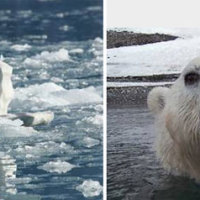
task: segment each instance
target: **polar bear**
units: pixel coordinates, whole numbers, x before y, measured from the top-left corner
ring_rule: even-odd
[[[147,102],[149,108],[155,116],[156,136],[156,142],[155,144],[157,157],[161,162],[164,168],[172,174],[186,176],[200,181],[200,56],[191,61],[185,68],[179,77],[171,87],[172,88],[158,87],[153,89],[148,95]]]

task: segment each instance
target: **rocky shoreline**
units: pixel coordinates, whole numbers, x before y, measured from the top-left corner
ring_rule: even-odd
[[[150,83],[158,83],[157,87],[158,86],[163,86],[168,87],[178,78],[179,74],[157,74],[149,76],[138,76],[116,77],[107,77],[107,82],[118,83],[122,82],[125,83],[141,83],[140,86],[126,86],[119,87],[121,86],[116,87],[112,86],[113,87],[107,86],[107,103],[109,106],[126,105],[147,104],[146,103],[147,96],[150,90],[154,87]],[[177,39],[176,36],[154,33],[156,34],[149,34],[137,33],[125,31],[120,32],[114,31],[107,31],[107,48],[115,48],[125,46],[142,45],[151,43],[167,41]],[[170,84],[166,84],[167,81]],[[145,83],[149,83],[149,85],[147,84]]]
[[[165,34],[154,33],[156,34],[133,33],[135,32],[122,31],[118,32],[119,31],[115,31],[109,30],[111,31],[107,31],[107,47],[108,49],[112,48],[116,48],[125,46],[142,45],[152,43],[160,42],[165,41],[174,40],[178,38],[179,37]]]

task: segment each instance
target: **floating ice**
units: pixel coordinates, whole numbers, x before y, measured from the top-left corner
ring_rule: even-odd
[[[91,123],[97,125],[102,125],[103,123],[103,118],[102,114],[100,114],[102,115],[98,114],[93,117],[88,117],[83,119],[83,121],[87,121],[85,122]]]
[[[72,28],[67,25],[65,25],[60,27],[59,26],[59,30],[66,31],[68,31]]]
[[[82,184],[76,187],[77,190],[81,192],[82,192],[82,193],[86,198],[89,197],[99,196],[102,192],[103,188],[102,187],[98,181],[94,181],[90,179],[89,180],[85,180]]]
[[[11,48],[12,49],[16,51],[26,51],[30,49],[32,47],[30,45],[26,44],[22,45],[16,44],[17,45],[12,45]]]
[[[26,88],[17,88],[15,91],[15,95],[11,105],[12,108],[25,108],[35,110],[42,108],[42,109],[54,106],[63,106],[75,104],[81,104],[90,103],[101,102],[102,98],[97,89],[93,87],[89,87],[81,89],[75,89],[67,90],[60,86],[54,83],[43,83],[45,84],[37,85],[32,85]]]
[[[23,122],[22,121],[18,119],[13,121],[13,120],[8,119],[4,117],[0,117],[0,137],[26,137],[36,133],[38,132],[34,130],[34,129],[30,127],[26,127],[22,126]]]
[[[78,49],[73,49],[68,52],[72,55],[81,54],[85,51],[83,49],[77,48]]]
[[[75,151],[73,147],[63,142],[59,143],[52,141],[48,141],[44,142],[37,143],[34,145],[24,145],[18,146],[15,150],[15,154],[19,155],[17,156],[19,157],[23,157],[29,159],[36,159],[39,157],[45,156],[49,156],[62,153],[69,153],[70,155],[74,155]]]
[[[98,11],[102,10],[102,7],[100,6],[91,6],[86,9],[89,11]]]
[[[90,137],[84,137],[83,140],[83,145],[88,148],[91,148],[92,147],[100,144],[100,141],[96,139],[94,139]]]
[[[56,172],[54,173],[59,173],[59,174],[68,172],[69,171],[75,167],[76,167],[76,166],[64,161],[59,160],[57,161],[51,161],[47,163],[42,166],[39,166],[38,169],[41,169],[51,173]]]
[[[70,57],[67,50],[63,48],[53,52],[45,51],[44,51],[37,55],[30,58],[27,58],[24,60],[24,64],[27,65],[34,67],[34,66],[37,67],[44,65],[44,63],[50,63],[59,62],[63,62],[70,61]]]
[[[26,126],[32,126],[48,124],[52,121],[54,117],[54,113],[52,112],[38,112],[34,113],[22,113],[14,115],[13,116],[11,119],[21,119],[19,120],[23,121],[23,125]]]

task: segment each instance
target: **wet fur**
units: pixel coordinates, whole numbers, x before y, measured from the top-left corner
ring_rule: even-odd
[[[165,169],[172,173],[191,177],[189,178],[194,178],[198,181],[200,181],[200,81],[196,87],[186,87],[184,83],[184,75],[188,72],[194,70],[200,74],[200,58],[195,59],[185,68],[180,76],[171,88],[154,88],[149,94],[147,103],[150,110],[154,113],[155,117],[156,133],[157,131],[156,142],[156,148],[157,156],[160,161]]]

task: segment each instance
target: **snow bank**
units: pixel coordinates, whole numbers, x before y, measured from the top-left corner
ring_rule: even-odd
[[[124,47],[112,49],[108,49],[108,77],[133,76],[139,76],[148,75],[161,74],[180,73],[185,66],[191,60],[195,57],[200,56],[200,33],[199,36],[195,36],[191,38],[183,39],[178,39],[171,41],[144,45],[138,46]]]
[[[107,85],[107,87],[131,87],[135,86],[133,87],[138,86],[161,86],[161,85],[163,86],[171,84],[173,84],[173,82],[108,82]]]
[[[102,98],[97,89],[91,86],[83,89],[75,89],[67,90],[60,86],[54,83],[43,83],[45,84],[37,85],[32,85],[26,88],[17,88],[15,91],[15,95],[13,100],[11,103],[11,108],[16,108],[14,109],[23,108],[29,108],[29,110],[45,109],[46,108],[56,106],[63,106],[75,104],[78,104],[93,103],[102,101]]]
[[[51,173],[55,173],[54,172],[59,174],[68,172],[69,171],[75,167],[76,167],[76,166],[64,161],[59,160],[57,161],[51,161],[47,163],[42,166],[38,167],[38,169],[41,169]]]
[[[82,184],[76,187],[77,190],[81,192],[82,192],[82,193],[86,198],[89,197],[99,196],[102,192],[103,188],[98,181],[94,181],[90,179],[89,180],[85,180]]]

